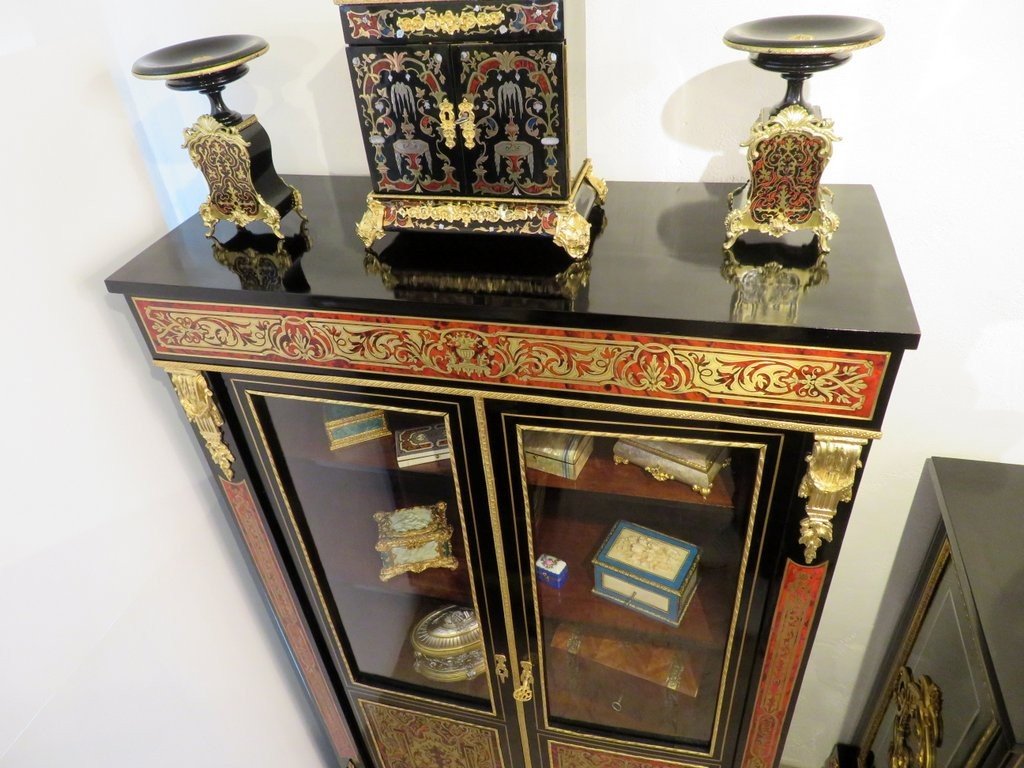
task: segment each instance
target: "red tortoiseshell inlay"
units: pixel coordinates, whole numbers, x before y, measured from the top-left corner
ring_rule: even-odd
[[[814,618],[821,596],[828,564],[807,567],[788,560],[771,627],[744,755],[741,767],[746,768],[769,768],[775,764],[787,715]]]
[[[549,742],[550,768],[690,768],[687,764],[657,760],[556,742]]]
[[[232,482],[220,477],[224,493],[237,521],[293,655],[326,728],[341,766],[358,757],[353,741],[328,679],[299,610],[295,597],[277,559],[266,528],[246,481]]]
[[[726,341],[684,337],[479,323],[224,304],[207,304],[136,298],[134,303],[156,354],[178,357],[281,364],[319,369],[334,369],[649,398],[866,419],[872,418],[889,357],[888,353]]]

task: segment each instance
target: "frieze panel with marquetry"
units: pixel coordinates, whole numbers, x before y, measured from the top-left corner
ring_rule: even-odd
[[[868,419],[872,417],[889,357],[887,353],[734,342],[661,335],[620,335],[612,332],[489,324],[276,308],[135,299],[135,305],[157,355],[334,369],[670,400]]]

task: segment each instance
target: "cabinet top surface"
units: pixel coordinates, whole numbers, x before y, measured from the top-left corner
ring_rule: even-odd
[[[164,236],[108,278],[110,291],[137,296],[332,310],[354,310],[401,315],[616,330],[670,332],[717,337],[805,343],[841,343],[895,349],[915,348],[920,335],[914,311],[875,192],[867,185],[834,185],[835,207],[842,221],[826,263],[827,276],[818,271],[808,286],[808,260],[784,257],[785,271],[762,270],[746,280],[742,295],[736,277],[777,259],[777,251],[754,250],[739,256],[741,264],[730,283],[722,248],[727,194],[735,185],[715,183],[611,182],[606,207],[607,224],[592,246],[589,281],[572,300],[555,295],[530,297],[388,287],[380,275],[367,271],[365,250],[355,231],[371,184],[365,177],[292,176],[287,179],[301,191],[308,220],[309,246],[274,291],[243,287],[242,266],[251,271],[300,253],[299,219],[292,213],[282,224],[291,253],[271,258],[244,251],[251,242],[236,242],[234,225],[219,223],[216,233],[227,250],[206,237],[198,213]],[[407,271],[452,274],[461,266],[467,274],[535,279],[542,272],[551,279],[573,262],[547,240],[474,235],[402,233],[376,242],[374,249],[380,260]],[[266,234],[258,238],[272,253],[278,241]]]

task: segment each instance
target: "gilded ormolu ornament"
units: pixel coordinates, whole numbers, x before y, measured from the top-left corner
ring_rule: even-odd
[[[281,219],[293,210],[305,221],[300,192],[282,180],[273,167],[270,138],[254,115],[244,116],[226,106],[221,95],[226,85],[243,77],[248,71],[247,62],[264,54],[270,46],[262,38],[249,35],[225,35],[184,42],[151,52],[135,62],[131,72],[140,79],[164,79],[172,90],[197,91],[208,97],[212,113],[200,116],[184,133],[184,144],[194,165],[200,170],[208,183],[209,195],[198,210],[210,237],[218,221],[230,221],[240,228],[261,221],[279,238],[283,238]]]
[[[547,237],[576,260],[588,254],[592,236],[592,211],[603,203],[608,189],[587,161],[574,164],[571,158],[567,81],[565,4],[562,0],[509,2],[442,10],[393,0],[335,1],[340,7],[348,61],[372,186],[357,232],[368,249],[388,231],[440,231]]]
[[[820,181],[838,137],[833,131],[833,122],[822,117],[819,109],[805,102],[802,85],[812,74],[844,64],[856,50],[873,45],[884,37],[883,25],[868,19],[844,16],[787,16],[748,22],[729,29],[723,39],[727,46],[749,52],[753,65],[780,74],[788,82],[785,97],[777,106],[763,109],[746,142],[749,181],[729,195],[730,211],[725,220],[726,234],[725,248],[729,250],[746,231],[756,231],[779,238],[800,230],[814,233],[821,254],[830,252],[830,240],[840,223],[831,206],[832,194]]]

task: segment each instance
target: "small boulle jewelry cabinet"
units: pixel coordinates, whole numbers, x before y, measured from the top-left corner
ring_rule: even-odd
[[[1024,572],[1020,564],[1024,546],[1024,466],[936,457],[927,460],[910,513],[908,531],[932,533],[922,558],[920,545],[927,537],[904,535],[899,558],[910,557],[919,574],[890,642],[852,745],[838,745],[826,764],[830,768],[881,768],[886,765],[913,768],[1012,768],[1024,765],[1024,665],[1020,664],[1024,634]]]
[[[352,230],[365,205],[367,178],[296,176],[310,220],[309,247],[288,266],[289,280],[241,280],[214,248],[195,215],[108,278],[108,289],[124,295],[157,367],[165,371],[209,461],[209,470],[239,533],[339,763],[378,768],[764,768],[778,764],[797,691],[871,445],[878,437],[904,351],[918,345],[918,325],[877,200],[870,186],[841,186],[846,220],[834,239],[830,278],[802,294],[799,312],[735,313],[735,282],[722,265],[720,209],[730,187],[723,184],[612,183],[607,202],[608,226],[581,262],[562,252],[546,274],[512,238],[401,232],[385,234],[377,255],[368,255]],[[437,239],[459,239],[461,256],[450,263],[420,263],[417,254],[443,249]],[[554,243],[533,237],[527,243],[558,251]],[[574,277],[569,262],[588,267]],[[489,274],[472,272],[482,258]]]
[[[592,237],[593,214],[605,197],[606,186],[583,157],[585,133],[581,79],[569,88],[569,56],[584,56],[582,3],[573,6],[576,16],[567,21],[564,0],[472,3],[443,0],[365,0],[359,4],[338,0],[347,58],[373,188],[357,230],[368,248],[387,231],[450,231],[547,237],[576,260],[586,256]],[[577,39],[566,42],[575,26]]]

